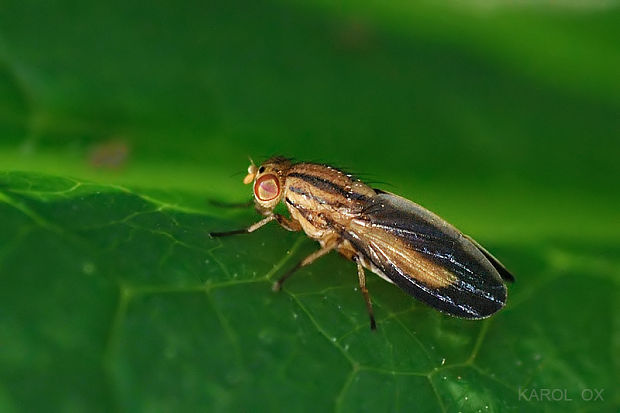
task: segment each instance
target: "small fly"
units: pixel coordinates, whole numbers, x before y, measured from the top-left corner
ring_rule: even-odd
[[[346,258],[356,263],[360,288],[368,310],[371,330],[377,329],[369,293],[366,287],[365,268],[439,311],[458,317],[470,319],[485,319],[505,306],[507,295],[505,281],[514,281],[514,277],[499,261],[478,243],[438,216],[415,203],[399,196],[367,185],[350,175],[328,165],[312,163],[295,163],[284,157],[273,157],[258,167],[252,163],[243,184],[253,183],[255,209],[266,217],[244,229],[224,232],[211,232],[211,236],[216,237],[253,232],[274,220],[289,231],[304,231],[306,235],[320,243],[321,248],[305,258],[287,272],[274,284],[273,289],[278,292],[285,280],[298,270],[334,250]],[[273,212],[279,202],[284,202],[291,217]]]

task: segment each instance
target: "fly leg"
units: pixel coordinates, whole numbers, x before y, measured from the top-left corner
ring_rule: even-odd
[[[290,231],[298,231],[302,229],[298,221],[291,219],[279,214],[272,214],[259,221],[253,224],[246,228],[236,230],[221,232],[211,232],[208,234],[212,237],[220,237],[238,234],[244,234],[251,233],[262,227],[271,221],[275,220],[284,228]]]
[[[287,230],[290,231],[294,232],[302,230],[301,224],[296,220],[293,218],[288,218],[280,214],[274,214],[275,218],[282,227]]]
[[[366,283],[365,272],[363,267],[358,257],[353,257],[353,261],[357,264],[358,275],[360,288],[364,298],[369,316],[370,320],[370,326],[371,330],[376,330],[376,324],[373,311],[369,293],[366,287]]]
[[[279,291],[284,281],[290,277],[294,273],[301,268],[310,264],[319,258],[327,254],[336,247],[336,243],[334,241],[333,243],[329,243],[320,249],[314,252],[302,260],[298,263],[280,278],[272,287],[273,291]]]
[[[274,215],[269,215],[263,219],[253,224],[246,228],[241,229],[222,232],[211,232],[208,234],[212,237],[220,237],[238,234],[244,234],[253,232],[262,227],[273,220],[276,219]]]

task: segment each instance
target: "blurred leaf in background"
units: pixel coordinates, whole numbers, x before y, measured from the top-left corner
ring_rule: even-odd
[[[0,411],[237,411],[241,410],[438,411],[617,411],[620,401],[620,331],[618,289],[620,281],[620,166],[620,4],[616,1],[475,1],[436,6],[435,2],[309,1],[143,3],[135,2],[3,1],[0,10]],[[251,193],[240,183],[250,155],[258,161],[275,153],[335,164],[430,208],[482,242],[513,271],[518,281],[509,287],[508,307],[490,319],[477,323],[443,316],[374,276],[368,281],[378,320],[378,332],[370,332],[353,264],[331,255],[297,274],[279,295],[269,289],[274,278],[317,247],[315,242],[273,226],[246,237],[211,240],[208,231],[237,228],[257,220],[253,212],[211,207],[206,200],[246,201]],[[602,400],[584,400],[593,389],[602,390]]]

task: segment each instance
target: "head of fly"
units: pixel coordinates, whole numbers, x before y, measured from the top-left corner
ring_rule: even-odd
[[[291,164],[290,160],[279,157],[268,159],[258,167],[252,161],[248,169],[248,173],[243,180],[244,184],[248,184],[253,183],[253,192],[256,204],[262,209],[272,210],[282,199],[284,185],[285,175]]]

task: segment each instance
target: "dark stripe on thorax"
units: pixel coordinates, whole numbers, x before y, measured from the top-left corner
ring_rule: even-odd
[[[285,202],[295,208],[297,208],[297,205],[287,197],[285,198]]]
[[[289,185],[288,190],[296,194],[300,195],[304,197],[308,197],[321,204],[336,207],[342,206],[342,203],[338,202],[330,202],[327,200],[305,191],[300,188],[291,186],[290,187]]]
[[[288,173],[288,177],[298,178],[326,192],[335,193],[347,198],[363,201],[367,200],[369,198],[364,195],[350,191],[348,191],[343,187],[328,180],[317,176],[308,174],[294,172],[289,174]]]

